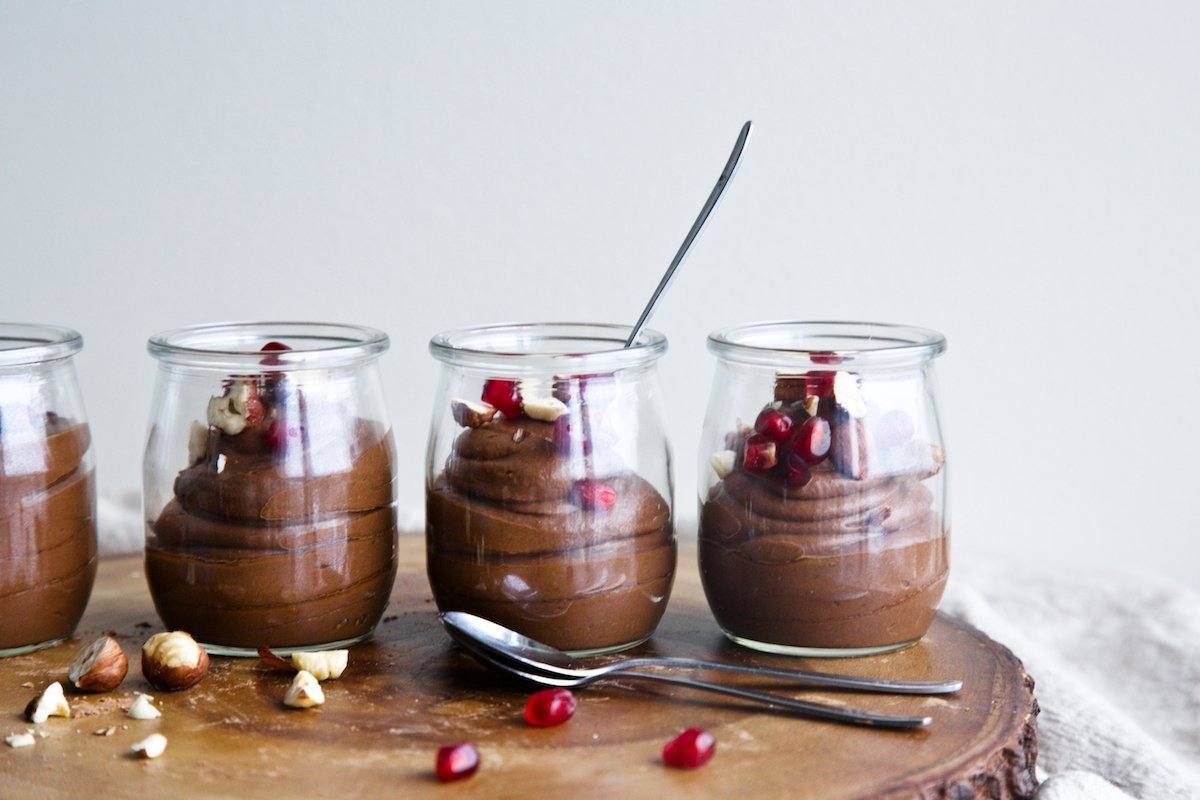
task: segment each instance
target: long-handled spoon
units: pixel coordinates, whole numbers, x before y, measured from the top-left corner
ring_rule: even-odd
[[[451,635],[480,662],[493,668],[537,685],[568,688],[581,687],[606,679],[630,679],[660,682],[735,697],[760,703],[805,717],[864,726],[894,729],[908,729],[925,727],[933,723],[930,716],[891,715],[794,699],[769,693],[754,691],[672,675],[646,672],[626,671],[581,677],[553,677],[536,672],[523,670],[497,658],[489,651],[481,647],[473,640],[451,629]]]
[[[742,127],[729,157],[713,189],[670,264],[631,331],[624,346],[628,348],[634,344],[642,328],[648,320],[661,296],[667,288],[676,271],[715,207],[726,187],[735,174],[738,163],[752,128],[752,121],[746,121]]]
[[[595,679],[628,670],[649,667],[667,667],[710,670],[784,679],[802,686],[891,694],[934,695],[953,693],[961,689],[963,682],[956,680],[927,682],[877,679],[802,670],[780,669],[676,657],[642,657],[628,658],[597,667],[589,667],[562,651],[493,622],[465,612],[445,612],[440,615],[445,627],[459,642],[467,638],[494,657],[510,663],[517,668],[553,677],[571,679]]]

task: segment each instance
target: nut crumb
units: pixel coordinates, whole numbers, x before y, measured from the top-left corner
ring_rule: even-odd
[[[27,681],[20,684],[20,688],[34,688],[35,684],[31,681]]]
[[[30,731],[17,734],[12,734],[6,737],[4,741],[9,747],[14,748],[28,747],[36,744],[36,740]]]
[[[135,756],[145,759],[151,759],[156,758],[164,752],[167,745],[167,741],[166,737],[158,733],[154,733],[131,746],[130,750]]]
[[[323,691],[317,679],[310,673],[301,669],[294,678],[292,683],[288,688],[283,701],[285,705],[294,708],[311,708],[323,704],[325,700]]]
[[[93,735],[99,736],[103,736],[107,737],[115,734],[116,730],[116,726],[110,726],[108,727],[100,728],[93,731]]]

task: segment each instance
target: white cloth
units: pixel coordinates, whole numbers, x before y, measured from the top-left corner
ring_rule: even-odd
[[[955,560],[943,610],[961,617],[1012,649],[1035,678],[1039,707],[1039,766],[1048,779],[1038,794],[1038,800],[1102,800],[1132,797],[1141,800],[1200,800],[1200,595],[1169,580],[1144,574],[1068,574],[1022,563],[1011,557],[986,558],[974,555]]]
[[[1010,556],[990,558],[974,555],[956,558],[943,609],[966,620],[1014,650],[1037,681],[1036,692],[1042,710],[1039,719],[1039,770],[1046,778],[1037,800],[1200,800],[1200,595],[1160,577],[1117,573],[1079,576],[1031,566]],[[142,547],[143,523],[136,495],[99,502],[102,553],[134,552]],[[401,530],[419,530],[422,513],[401,514]]]

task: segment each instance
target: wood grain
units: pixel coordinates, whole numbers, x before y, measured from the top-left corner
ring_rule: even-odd
[[[259,798],[431,797],[484,798],[597,797],[620,798],[710,797],[881,798],[1027,798],[1034,792],[1037,708],[1031,680],[1011,652],[962,623],[940,615],[928,638],[906,651],[873,658],[823,662],[751,654],[724,641],[706,608],[696,572],[694,548],[682,548],[679,578],[669,611],[647,651],[916,679],[963,676],[965,690],[946,698],[914,698],[811,692],[793,695],[899,713],[929,713],[936,719],[932,730],[902,733],[845,727],[768,713],[679,690],[613,685],[583,690],[575,719],[557,729],[531,730],[520,720],[527,689],[495,678],[454,648],[438,626],[424,574],[421,538],[403,537],[399,578],[388,614],[372,642],[353,648],[345,677],[325,684],[327,703],[319,709],[298,712],[280,705],[289,677],[264,670],[253,661],[214,658],[209,676],[195,689],[172,695],[150,691],[136,663],[141,641],[158,628],[138,557],[102,561],[93,599],[74,642],[0,662],[0,736],[27,728],[19,713],[36,690],[21,685],[63,679],[75,649],[103,631],[113,630],[131,658],[130,676],[109,695],[71,697],[74,719],[51,719],[35,747],[14,750],[0,745],[0,797]],[[692,772],[669,770],[657,758],[663,743],[689,725],[706,727],[718,737],[718,754],[708,766]],[[464,782],[442,786],[432,778],[433,755],[439,742],[471,739],[483,753],[480,773]],[[164,712],[161,720],[135,722],[122,714],[136,690],[154,693]],[[167,736],[170,746],[157,761],[136,761],[128,755],[129,745],[156,730]],[[116,725],[110,737],[92,733]]]

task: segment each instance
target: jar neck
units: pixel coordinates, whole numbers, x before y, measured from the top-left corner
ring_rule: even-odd
[[[0,323],[0,371],[10,372],[27,370],[34,365],[44,365],[69,359],[82,348],[82,336],[72,329],[59,326]]]
[[[709,336],[708,347],[721,361],[733,365],[790,372],[820,370],[866,372],[922,369],[945,350],[946,340],[940,333],[924,328],[883,323],[786,321],[751,324],[718,330]]]
[[[381,331],[361,326],[326,323],[292,322],[249,322],[203,325],[179,329],[158,334],[148,341],[148,350],[164,367],[192,371],[246,372],[319,370],[341,368],[351,369],[373,363],[389,346],[388,337]]]
[[[437,335],[430,342],[431,355],[451,367],[499,377],[578,376],[619,373],[633,375],[651,370],[667,348],[666,337],[656,331],[643,329],[631,347],[624,347],[632,328],[622,325],[583,323],[522,323],[479,327],[445,332]]]

